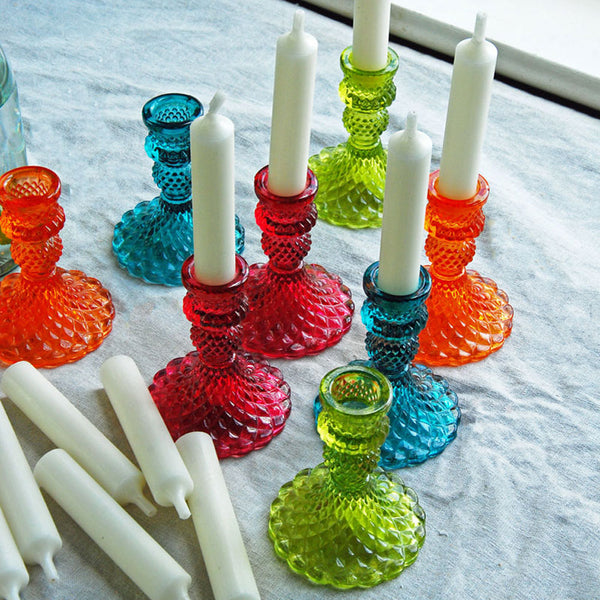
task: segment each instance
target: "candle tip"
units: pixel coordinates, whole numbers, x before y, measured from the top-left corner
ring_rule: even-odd
[[[406,132],[410,135],[414,135],[417,131],[417,114],[415,111],[411,111],[407,114],[406,123]]]
[[[141,491],[132,498],[132,502],[148,517],[153,517],[157,512],[157,508],[144,496]]]
[[[53,561],[52,555],[48,551],[43,557],[40,564],[48,580],[53,582],[58,580],[59,576]]]
[[[478,12],[476,16],[475,28],[474,29],[473,39],[477,42],[483,42],[485,39],[485,35],[487,20],[487,14],[483,12]]]
[[[7,591],[6,596],[7,600],[21,600],[19,592],[16,586],[11,588],[11,589]]]
[[[292,31],[295,33],[302,33],[304,26],[305,14],[303,10],[299,9],[295,11],[293,19],[293,26]]]
[[[191,512],[187,503],[182,489],[180,487],[176,493],[172,500],[172,502],[180,519],[184,520],[189,518],[191,516]]]
[[[225,100],[225,95],[222,91],[217,91],[214,95],[209,104],[208,113],[214,113],[218,112],[220,108],[223,104]]]

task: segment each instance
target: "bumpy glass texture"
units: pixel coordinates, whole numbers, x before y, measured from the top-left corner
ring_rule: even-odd
[[[303,470],[281,488],[270,509],[269,532],[276,553],[297,573],[318,584],[327,584],[339,588],[370,587],[395,577],[415,561],[425,538],[425,515],[413,490],[396,477],[392,480],[378,465],[379,447],[387,435],[387,412],[393,391],[385,377],[374,369],[357,365],[337,368],[325,376],[319,388],[323,410],[319,415],[318,430],[324,443],[323,462],[314,468]]]
[[[146,103],[142,110],[142,117],[148,131],[145,143],[146,154],[154,161],[152,172],[154,180],[161,191],[159,196],[148,202],[144,201],[125,213],[115,227],[112,247],[120,265],[127,269],[132,276],[143,278],[146,282],[168,285],[181,285],[181,270],[183,263],[193,252],[193,231],[191,193],[190,143],[189,133],[191,122],[203,114],[202,104],[192,96],[172,93],[155,97]],[[241,253],[244,246],[244,230],[236,216],[236,250]]]
[[[377,285],[378,263],[374,263],[365,272],[363,286],[367,297],[362,307],[361,316],[367,330],[366,347],[371,364],[387,376],[394,388],[394,399],[388,415],[390,420],[390,432],[381,449],[380,465],[387,469],[396,469],[418,464],[441,453],[455,439],[460,419],[460,412],[456,395],[445,380],[426,367],[412,362],[419,347],[418,337],[428,318],[425,303],[431,287],[431,280],[426,270],[422,267],[418,291],[408,296],[395,296],[384,293]]]
[[[240,456],[264,446],[282,430],[291,410],[290,389],[277,368],[239,351],[241,323],[246,313],[247,305],[243,288],[248,276],[248,268],[243,258],[237,255],[237,276],[231,283],[221,286],[205,286],[195,279],[193,269],[193,257],[188,258],[182,267],[182,278],[187,291],[184,301],[184,313],[191,322],[191,338],[196,350],[181,358],[176,358],[154,376],[150,392],[174,439],[191,431],[204,431],[211,435],[219,457]]]
[[[315,200],[320,218],[333,224],[353,228],[380,227],[382,217],[387,153],[379,138],[388,125],[389,117],[387,109],[392,103],[396,94],[393,78],[398,68],[398,56],[392,49],[388,49],[388,64],[379,71],[362,71],[352,65],[352,48],[348,47],[342,53],[340,61],[344,76],[339,88],[340,96],[346,106],[343,115],[343,124],[349,134],[349,140],[337,146],[325,148],[309,159],[309,167],[313,170],[319,181],[319,190]]]
[[[501,347],[512,330],[513,309],[505,292],[499,289],[494,281],[466,268],[475,255],[475,238],[482,232],[485,220],[483,207],[489,195],[488,182],[480,176],[475,197],[465,200],[453,200],[441,196],[437,190],[438,170],[430,175],[425,226],[428,232],[425,249],[431,263],[428,267],[432,281],[432,290],[427,302],[429,316],[426,326],[420,334],[420,346],[416,360],[429,365],[459,365],[483,359]]]
[[[49,169],[31,166],[14,169],[0,177],[0,204],[3,210],[0,216],[0,224],[12,240],[12,255],[22,271],[6,276],[0,284],[0,360],[10,364],[24,359],[37,367],[53,367],[77,360],[98,347],[111,330],[114,310],[109,292],[95,279],[88,277],[80,271],[68,271],[56,266],[62,252],[62,243],[58,234],[65,221],[64,211],[58,203],[61,188],[58,176]]]
[[[246,288],[250,310],[243,324],[243,347],[249,351],[272,357],[294,358],[317,353],[338,342],[350,328],[354,310],[351,293],[338,276],[315,264],[304,264],[303,259],[309,252],[311,243],[310,231],[316,222],[317,216],[313,201],[318,184],[313,172],[308,171],[306,188],[301,194],[288,198],[275,196],[267,189],[268,167],[264,167],[255,176],[255,190],[259,200],[256,210],[256,220],[262,231],[262,248],[269,258],[269,263],[252,265]]]

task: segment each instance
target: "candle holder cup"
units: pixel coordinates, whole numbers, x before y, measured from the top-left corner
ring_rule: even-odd
[[[361,311],[361,316],[367,330],[365,345],[370,361],[354,361],[350,364],[362,364],[376,368],[388,378],[393,388],[393,402],[388,414],[390,424],[388,436],[381,447],[380,467],[391,470],[415,465],[439,455],[456,437],[461,415],[456,394],[451,390],[447,381],[424,366],[412,363],[419,346],[418,336],[427,321],[427,309],[425,303],[431,288],[431,279],[427,271],[421,266],[419,286],[413,294],[401,296],[386,293],[379,288],[377,281],[379,262],[374,262],[365,272],[363,279],[363,288],[367,296]],[[317,417],[322,408],[319,395],[315,401],[315,413]]]
[[[61,181],[54,172],[44,167],[26,166],[11,170],[0,177],[0,225],[12,241],[11,253],[21,271],[5,277],[0,284],[0,360],[9,364],[25,360],[37,367],[54,367],[77,360],[98,347],[110,332],[115,311],[110,294],[97,279],[92,278],[77,270],[66,271],[56,265],[62,253],[62,242],[58,233],[65,223],[65,214],[58,202],[61,192]]]
[[[420,345],[416,360],[431,365],[459,365],[483,359],[500,348],[511,332],[514,312],[507,295],[494,281],[466,268],[475,255],[475,238],[482,232],[485,220],[483,207],[489,196],[489,185],[483,177],[479,176],[477,190],[472,198],[461,200],[447,199],[438,192],[437,185],[439,171],[434,171],[430,176],[425,224],[428,234],[425,245],[426,253],[431,262],[428,268],[432,282],[431,293],[427,301],[429,316],[427,323],[420,335]]]
[[[350,328],[354,309],[351,293],[338,276],[315,264],[304,264],[303,259],[309,251],[311,243],[310,231],[316,222],[317,214],[313,201],[317,188],[316,176],[308,169],[306,187],[298,196],[280,197],[273,194],[267,188],[268,167],[264,167],[255,176],[255,190],[259,200],[256,210],[257,222],[263,232],[262,246],[269,259],[269,263],[252,265],[246,288],[250,310],[242,327],[243,347],[248,351],[272,357],[294,358],[317,353],[338,342]]]
[[[203,105],[195,98],[187,94],[169,93],[152,98],[142,108],[142,118],[148,132],[145,142],[146,153],[154,162],[152,170],[153,178],[160,190],[160,195],[152,200],[138,203],[134,208],[124,213],[119,223],[115,226],[112,247],[118,261],[131,275],[152,283],[168,285],[181,285],[181,270],[183,263],[193,252],[193,231],[191,197],[190,141],[190,124],[203,114]],[[244,246],[244,230],[236,215],[236,249],[241,254]]]
[[[174,440],[191,431],[203,431],[211,435],[219,457],[240,456],[264,446],[282,430],[291,410],[290,389],[278,369],[257,358],[239,351],[241,324],[248,308],[244,289],[248,276],[248,267],[242,256],[236,255],[236,276],[229,284],[215,286],[203,285],[194,276],[193,255],[186,260],[182,268],[182,279],[187,292],[183,302],[184,313],[191,322],[191,338],[196,350],[181,358],[176,358],[156,374],[150,387],[150,392]]]
[[[324,443],[323,462],[314,468],[303,470],[281,488],[270,509],[269,532],[276,554],[286,561],[291,569],[317,584],[327,584],[339,588],[370,587],[395,577],[415,561],[425,536],[425,515],[413,490],[405,486],[399,478],[392,479],[378,466],[379,448],[386,438],[388,426],[386,413],[390,406],[393,390],[387,378],[376,370],[362,365],[348,365],[329,372],[321,382],[319,391],[323,408],[318,419],[318,431]]]
[[[381,226],[387,157],[387,151],[383,148],[380,137],[388,126],[389,116],[387,109],[395,99],[396,89],[393,78],[398,68],[398,56],[392,49],[388,49],[388,63],[383,69],[376,71],[362,71],[352,64],[352,47],[348,47],[341,54],[340,63],[344,76],[339,87],[340,96],[346,106],[343,115],[343,124],[349,134],[349,140],[335,147],[327,147],[309,159],[309,166],[317,176],[320,186],[315,201],[320,218],[333,224],[354,228],[377,227]]]

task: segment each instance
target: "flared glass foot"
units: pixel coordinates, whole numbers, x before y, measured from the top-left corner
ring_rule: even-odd
[[[380,145],[368,150],[358,150],[346,142],[335,147],[324,148],[319,154],[312,156],[309,160],[309,167],[315,174],[319,182],[319,190],[314,201],[318,211],[319,218],[334,225],[352,228],[365,228],[381,226],[387,157],[387,151]]]
[[[282,430],[291,409],[290,388],[283,380],[278,369],[246,355],[236,355],[236,360],[228,367],[212,368],[201,361],[198,352],[192,352],[184,357],[175,359],[155,375],[150,392],[174,440],[191,431],[203,431],[211,435],[219,458],[241,456],[263,447]]]
[[[246,292],[250,309],[243,323],[243,346],[245,350],[271,357],[292,358],[315,354],[338,342],[351,326],[354,307],[350,292],[338,276],[330,273],[319,265],[310,264],[290,273],[275,272],[268,264],[252,265],[246,288]]]
[[[0,284],[0,361],[10,364],[24,359],[37,367],[54,367],[77,360],[97,348],[111,331],[114,312],[110,294],[97,279],[88,277],[80,271],[57,269],[53,276],[43,281],[29,281],[19,273],[8,275]]]
[[[419,349],[415,360],[430,365],[446,365],[455,366],[481,360],[500,348],[511,332],[514,311],[505,292],[499,289],[494,281],[468,269],[461,277],[450,281],[438,278],[432,273],[432,289],[426,304],[429,316],[426,327],[421,333],[419,339]]]

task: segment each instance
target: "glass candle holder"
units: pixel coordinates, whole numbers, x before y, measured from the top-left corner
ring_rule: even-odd
[[[429,317],[426,325],[420,335],[420,346],[416,360],[431,365],[459,365],[480,360],[501,347],[512,330],[513,309],[505,292],[499,289],[494,281],[466,268],[475,255],[476,246],[475,239],[483,231],[485,219],[482,209],[489,196],[489,185],[483,177],[479,176],[477,191],[473,197],[465,200],[454,200],[443,197],[436,188],[440,171],[434,171],[430,176],[425,224],[428,234],[425,245],[425,251],[431,263],[428,267],[432,282],[432,288],[427,303]]]
[[[0,204],[3,209],[0,215],[0,225],[12,241],[12,256],[22,271],[5,276],[0,285],[0,360],[9,364],[24,360],[38,367],[53,367],[77,360],[98,347],[111,330],[115,310],[110,295],[97,279],[87,277],[83,272],[76,270],[67,271],[56,265],[62,253],[62,242],[58,233],[64,225],[65,214],[58,202],[61,192],[61,181],[54,172],[43,167],[26,166],[11,170],[0,177]]]
[[[351,293],[338,276],[330,273],[318,264],[305,264],[303,260],[310,250],[311,242],[310,231],[316,222],[317,216],[313,200],[317,187],[316,176],[308,169],[306,188],[297,196],[279,197],[267,190],[268,167],[264,167],[255,175],[255,190],[259,200],[255,213],[258,224],[262,231],[262,248],[269,258],[268,264],[252,264],[246,288],[250,310],[243,324],[243,347],[248,351],[272,357],[294,358],[317,353],[338,342],[350,328],[354,310]]]
[[[240,329],[247,310],[247,302],[244,289],[248,276],[248,267],[242,256],[236,255],[236,277],[228,284],[216,286],[205,285],[197,281],[194,275],[193,255],[186,260],[182,268],[182,279],[187,292],[183,302],[184,313],[191,322],[191,338],[196,350],[181,358],[176,358],[155,375],[149,390],[174,440],[190,431],[203,431],[211,435],[219,457],[240,456],[265,445],[282,430],[291,410],[290,389],[277,368],[240,351]]]
[[[191,190],[190,143],[190,124],[203,114],[203,105],[195,98],[187,94],[169,93],[152,98],[142,108],[142,118],[148,132],[145,143],[145,152],[154,162],[152,173],[155,182],[160,189],[160,195],[152,200],[142,202],[123,214],[121,221],[115,226],[112,247],[118,261],[131,275],[141,278],[150,283],[169,285],[181,285],[181,271],[183,263],[193,252],[193,234]],[[244,246],[244,231],[236,215],[236,250],[241,253]]]
[[[392,479],[378,466],[379,448],[386,438],[388,427],[387,412],[391,403],[393,391],[389,381],[377,370],[361,365],[349,365],[330,371],[321,382],[319,391],[323,408],[318,419],[318,431],[324,443],[323,462],[314,468],[300,471],[293,480],[283,486],[271,506],[268,531],[276,553],[296,572],[314,582],[341,588],[370,587],[395,577],[415,561],[425,538],[425,515],[413,490],[405,486],[399,478]]]
[[[393,78],[398,68],[398,56],[392,49],[388,49],[388,63],[383,69],[376,71],[362,71],[352,64],[352,46],[342,52],[340,60],[343,77],[339,87],[340,96],[346,106],[343,115],[343,124],[349,134],[348,141],[337,146],[325,148],[309,159],[309,166],[319,180],[319,190],[315,200],[320,218],[333,224],[353,228],[380,227],[382,218],[387,152],[382,145],[380,137],[387,127],[389,120],[388,108],[395,98],[396,90]]]

